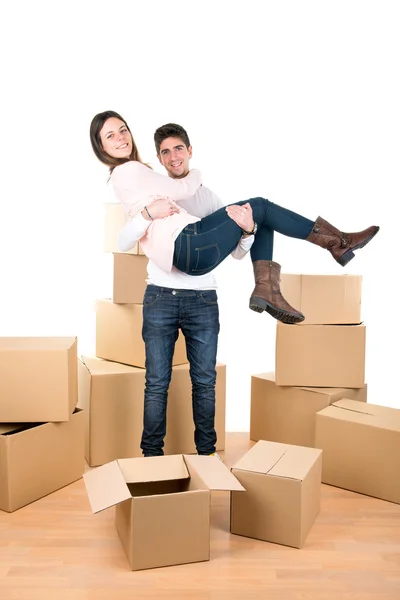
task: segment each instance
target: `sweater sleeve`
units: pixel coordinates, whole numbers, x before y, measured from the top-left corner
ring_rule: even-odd
[[[199,170],[195,169],[191,170],[186,177],[179,179],[174,179],[154,171],[148,167],[136,161],[130,161],[114,169],[113,176],[113,183],[115,187],[130,191],[135,195],[160,196],[170,197],[177,201],[181,200],[189,196],[193,195],[201,184],[201,174]]]
[[[132,249],[139,240],[143,237],[147,230],[151,222],[147,221],[139,212],[138,215],[132,219],[128,220],[120,232],[118,236],[118,247],[121,252],[127,252]]]

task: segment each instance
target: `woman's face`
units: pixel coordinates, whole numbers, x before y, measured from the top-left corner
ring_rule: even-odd
[[[117,118],[111,116],[104,124],[100,132],[100,136],[103,148],[112,158],[128,158],[132,152],[132,137],[124,122]]]

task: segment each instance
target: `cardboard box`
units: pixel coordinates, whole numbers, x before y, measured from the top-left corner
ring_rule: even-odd
[[[143,316],[141,304],[116,304],[108,299],[96,301],[96,356],[105,359],[143,368],[145,367],[145,347],[142,337],[142,330]],[[184,338],[181,331],[176,342],[172,365],[187,364],[186,347]]]
[[[98,466],[120,458],[138,457],[143,456],[140,447],[143,425],[143,410],[145,379],[145,370],[130,366],[89,357],[83,357],[78,362],[79,406],[85,410],[86,422],[86,460],[90,466]],[[191,383],[188,364],[173,367],[168,397],[167,416],[167,430],[164,450],[165,454],[186,454],[195,453],[193,416],[192,412]],[[225,415],[226,365],[217,364],[216,403],[215,426],[217,434],[217,450],[223,450],[225,446]]]
[[[300,325],[317,324],[361,324],[361,299],[362,277],[358,275],[319,275],[281,274],[281,291],[286,300],[293,306],[304,314],[305,319]]]
[[[83,411],[76,409],[68,422],[62,423],[29,424],[0,424],[0,510],[12,512],[53,492],[81,478],[85,468],[84,451],[84,416]]]
[[[2,337],[0,341],[0,423],[35,422],[55,422],[68,421],[77,404],[77,337]]]
[[[365,359],[366,329],[365,325],[309,325],[305,327],[277,323],[276,336],[275,371],[276,384],[283,386],[331,387],[362,388],[365,384]]]
[[[146,280],[148,276],[147,269],[148,260],[146,256],[141,255],[123,254],[113,254],[113,302],[121,304],[130,303],[139,304],[143,304],[144,293],[147,286]]]
[[[301,446],[314,447],[315,429],[315,415],[319,411],[344,397],[351,398],[357,401],[367,402],[367,387],[351,389],[347,388],[328,388],[281,386],[276,386],[274,372],[252,375],[251,382],[251,399],[250,438],[255,441],[265,440]]]
[[[331,485],[400,504],[400,409],[370,404],[362,404],[349,399],[342,399],[316,414],[315,446],[323,450],[322,481]]]
[[[116,527],[132,570],[137,570],[210,560],[210,490],[244,490],[241,485],[218,458],[207,456],[172,455],[170,456],[123,459],[106,464],[84,474],[84,480],[92,510],[95,514],[116,504]]]
[[[321,450],[265,441],[259,441],[232,467],[231,471],[247,491],[243,494],[231,493],[231,533],[298,548],[302,547],[320,509],[320,501],[322,454]]]
[[[122,203],[104,203],[104,244],[103,251],[109,253],[121,253],[118,246],[118,237],[120,232],[128,220],[123,207]],[[124,254],[134,254],[132,255],[144,254],[139,242],[134,247]]]

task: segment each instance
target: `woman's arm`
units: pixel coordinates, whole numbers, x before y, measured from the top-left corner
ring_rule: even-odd
[[[122,252],[127,252],[133,248],[136,244],[145,234],[151,222],[146,220],[139,212],[138,215],[132,219],[126,222],[126,223],[120,232],[118,236],[118,249]]]
[[[122,189],[132,191],[134,194],[169,197],[177,201],[193,195],[201,184],[201,173],[196,169],[191,170],[186,177],[179,179],[174,179],[156,172],[144,165],[136,161],[130,161],[114,169],[112,179],[114,185]]]
[[[150,203],[146,206],[147,210],[145,208],[133,218],[126,223],[120,232],[118,238],[118,247],[121,252],[126,252],[132,249],[136,244],[145,234],[152,221],[155,219],[163,218],[179,212],[179,208],[172,202],[168,199],[159,199]]]

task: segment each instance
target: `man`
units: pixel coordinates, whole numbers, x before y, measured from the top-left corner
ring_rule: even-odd
[[[196,276],[188,275],[174,268],[167,274],[149,260],[147,285],[143,305],[143,324],[142,333],[145,344],[146,360],[146,381],[144,403],[144,420],[141,447],[144,456],[162,455],[166,430],[166,414],[168,390],[172,373],[172,361],[175,343],[180,329],[185,337],[192,386],[192,401],[195,430],[195,443],[198,454],[211,455],[216,451],[215,412],[215,393],[217,348],[219,329],[219,317],[215,278],[212,273]],[[169,123],[157,129],[154,138],[158,158],[171,178],[180,179],[188,175],[192,149],[187,132],[180,125]],[[119,237],[120,250],[129,250],[144,234],[154,218],[162,218],[170,214],[174,203],[168,199],[162,199],[150,204],[137,216],[126,224]],[[194,195],[179,201],[179,205],[191,214],[202,218],[222,207],[223,203],[213,192],[204,186],[200,186]],[[231,256],[241,260],[250,249],[254,239],[253,235],[244,233],[252,230],[254,224],[250,207],[244,217],[239,214],[231,216],[243,231],[243,236]]]

